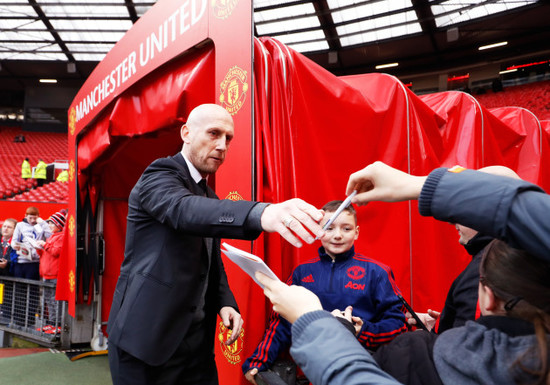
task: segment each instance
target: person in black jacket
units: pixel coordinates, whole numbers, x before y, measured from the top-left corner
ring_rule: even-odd
[[[440,313],[431,309],[426,313],[416,313],[419,317],[428,328],[434,332],[441,333],[453,327],[463,326],[468,320],[474,320],[480,316],[478,300],[479,269],[481,258],[487,245],[494,239],[469,227],[457,223],[455,224],[459,237],[458,241],[472,257],[471,261],[453,282],[448,292],[443,310]],[[521,179],[512,169],[502,166],[489,166],[477,170],[490,174],[504,176],[516,179]],[[407,313],[407,320],[410,325],[416,325],[416,320],[412,317],[410,313]],[[434,326],[439,317],[439,322],[436,329]]]
[[[15,260],[18,254],[12,249],[11,244],[11,239],[13,235],[17,222],[14,218],[5,219],[2,225],[2,239],[0,245],[0,250],[1,254],[0,259],[0,276],[2,275],[13,276],[13,269],[12,265],[15,261],[12,260],[12,256],[15,255]]]
[[[218,313],[225,326],[233,330],[227,344],[232,344],[239,335],[242,322],[235,299],[229,287],[220,254],[220,238],[256,239],[262,231],[277,232],[295,246],[301,246],[300,238],[311,244],[314,240],[313,234],[322,237],[324,233],[318,223],[322,218],[321,211],[301,200],[294,199],[277,204],[243,201],[219,200],[212,189],[206,185],[206,178],[215,172],[224,161],[230,143],[234,135],[233,119],[223,107],[213,104],[204,104],[192,110],[181,130],[182,151],[174,156],[155,160],[144,172],[129,195],[125,254],[114,296],[108,323],[110,368],[114,384],[218,384],[218,379],[213,350],[216,318]]]

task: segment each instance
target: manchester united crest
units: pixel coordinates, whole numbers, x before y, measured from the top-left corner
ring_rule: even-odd
[[[231,336],[232,330],[227,328],[223,323],[224,322],[219,322],[218,331],[218,340],[220,344],[220,348],[222,353],[229,363],[234,364],[238,364],[242,359],[242,355],[241,355],[244,343],[244,328],[241,329],[239,336],[231,345],[226,345],[225,342]]]
[[[72,269],[69,273],[69,289],[71,293],[75,293],[76,283],[75,275],[73,270]]]
[[[232,191],[234,192],[229,192],[227,196],[224,198],[233,201],[237,201],[244,200],[244,198],[236,191]]]
[[[68,174],[69,172],[69,178],[70,182],[73,182],[74,178],[75,170],[75,165],[74,160],[71,160],[69,164],[69,169]]]
[[[211,0],[213,11],[213,15],[217,18],[221,19],[225,19],[229,17],[232,13],[238,3],[238,0]]]
[[[365,275],[365,270],[363,267],[357,266],[353,266],[349,268],[348,267],[347,273],[348,277],[352,278],[350,279],[358,280],[364,277]]]
[[[75,220],[73,216],[71,214],[69,217],[68,227],[69,229],[69,234],[72,238],[74,236],[75,228],[76,228],[75,224]]]
[[[230,68],[224,79],[220,85],[220,91],[221,91],[219,99],[223,107],[232,115],[237,113],[243,105],[246,99],[246,94],[248,90],[247,75],[247,71],[235,66]]]
[[[69,113],[69,117],[68,121],[69,131],[70,135],[74,135],[76,126],[76,111],[74,107],[70,109]]]

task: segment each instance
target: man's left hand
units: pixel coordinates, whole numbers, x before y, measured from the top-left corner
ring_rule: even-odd
[[[243,324],[243,320],[240,314],[232,307],[226,306],[221,309],[219,313],[221,319],[225,327],[232,330],[231,335],[225,343],[226,345],[230,345],[235,342],[239,335]]]

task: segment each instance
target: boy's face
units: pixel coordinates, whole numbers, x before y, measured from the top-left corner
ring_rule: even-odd
[[[37,224],[38,215],[30,214],[26,214],[25,218],[26,218],[28,223],[33,226]]]
[[[347,211],[343,211],[332,224],[332,225],[325,230],[326,235],[322,239],[321,243],[328,255],[334,258],[335,255],[343,253],[352,248],[354,241],[358,238],[359,228],[353,215]],[[321,224],[324,225],[332,216],[335,212],[326,212]]]
[[[56,225],[55,225],[53,221],[48,221],[48,223],[50,230],[52,233],[56,233],[60,231],[61,229]]]

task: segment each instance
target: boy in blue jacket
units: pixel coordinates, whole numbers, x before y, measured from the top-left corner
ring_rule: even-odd
[[[287,281],[288,285],[300,285],[312,291],[319,297],[324,309],[329,310],[351,308],[354,318],[356,337],[365,348],[373,350],[407,330],[402,304],[397,296],[400,291],[394,281],[393,273],[389,267],[373,259],[355,252],[354,243],[360,233],[355,209],[350,204],[326,230],[326,235],[322,238],[318,256],[297,266]],[[286,351],[291,342],[291,325],[274,311],[263,338],[253,354],[243,363],[242,370],[249,382],[256,384],[254,377],[258,372],[268,370],[280,353]],[[321,225],[327,222],[343,201],[330,201],[322,208],[325,213]]]

